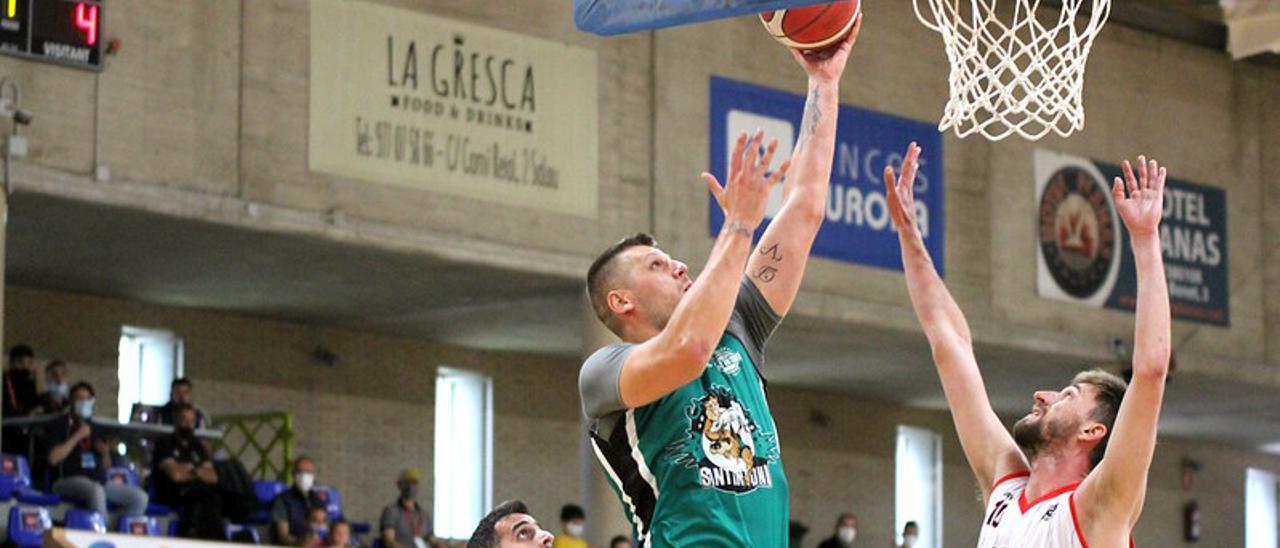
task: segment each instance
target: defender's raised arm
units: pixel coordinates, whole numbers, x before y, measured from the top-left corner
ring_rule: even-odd
[[[1163,194],[1167,170],[1154,160],[1139,156],[1136,176],[1127,160],[1123,166],[1125,179],[1115,178],[1112,192],[1118,213],[1128,230],[1137,273],[1137,298],[1132,379],[1121,403],[1104,457],[1090,476],[1080,486],[1077,497],[1086,539],[1104,545],[1123,545],[1141,513],[1157,435],[1158,422],[1171,353],[1171,313],[1158,227],[1163,214]]]
[[[901,176],[896,177],[892,167],[886,167],[884,175],[890,214],[898,232],[905,275],[913,307],[928,339],[962,447],[986,497],[995,481],[1004,475],[1027,470],[1028,466],[1020,450],[991,407],[974,353],[971,333],[964,315],[937,273],[916,223],[913,190],[921,148],[912,142],[904,159]]]

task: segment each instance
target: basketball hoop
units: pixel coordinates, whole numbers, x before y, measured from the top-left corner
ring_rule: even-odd
[[[939,131],[953,129],[960,138],[977,132],[996,142],[1014,134],[1036,141],[1052,131],[1064,137],[1083,127],[1085,118],[1082,97],[1085,67],[1094,39],[1105,23],[1111,8],[1111,0],[1063,0],[1055,22],[1047,25],[1035,17],[1042,0],[1006,0],[1004,14],[997,12],[999,0],[913,0],[916,15],[926,26],[942,35],[951,69],[949,79],[950,97],[939,125]],[[927,19],[920,8],[926,2],[934,18]],[[1088,18],[1083,28],[1076,24],[1079,14]]]

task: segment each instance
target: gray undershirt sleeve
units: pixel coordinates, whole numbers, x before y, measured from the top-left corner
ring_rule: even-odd
[[[590,419],[597,419],[626,409],[621,397],[619,383],[621,371],[627,357],[635,345],[627,343],[614,343],[598,350],[587,358],[580,372],[579,387],[584,415]]]

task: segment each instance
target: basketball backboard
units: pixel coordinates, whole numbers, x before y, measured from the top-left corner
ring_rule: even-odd
[[[575,23],[580,30],[602,35],[611,35],[648,30],[738,16],[754,14],[766,11],[822,3],[822,0],[574,0],[574,11]]]

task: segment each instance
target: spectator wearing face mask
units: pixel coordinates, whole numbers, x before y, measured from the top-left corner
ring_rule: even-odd
[[[555,537],[552,548],[587,548],[588,544],[584,539],[585,533],[585,512],[580,506],[573,504],[566,504],[561,510],[562,534]]]
[[[918,540],[918,524],[914,521],[909,521],[905,524],[901,534],[902,540],[901,544],[896,545],[896,548],[913,548]]]
[[[48,443],[51,448],[46,456],[54,480],[53,491],[64,500],[80,508],[94,510],[106,517],[108,502],[121,506],[126,514],[137,515],[144,513],[148,500],[147,494],[138,488],[116,483],[104,485],[107,469],[111,466],[110,441],[94,430],[88,421],[93,416],[95,391],[90,384],[82,382],[70,388],[71,400],[70,413],[52,422],[47,429]]]
[[[291,488],[277,496],[272,505],[272,543],[281,545],[300,546],[305,544],[311,530],[309,511],[314,508],[324,509],[325,503],[314,489],[316,466],[309,457],[301,456],[294,461],[294,483]]]
[[[53,360],[45,366],[45,390],[40,396],[40,407],[43,413],[50,414],[62,413],[69,402],[69,371],[65,362],[61,360]]]
[[[157,496],[161,502],[175,507],[179,511],[180,537],[199,538],[213,540],[226,540],[223,526],[222,501],[217,487],[218,475],[213,466],[209,451],[195,435],[196,410],[188,405],[180,404],[174,408],[175,429],[173,434],[158,439],[153,450],[154,468],[152,474],[155,483]]]
[[[308,528],[304,538],[303,545],[309,548],[321,548],[327,546],[330,538],[328,516],[327,510],[323,507],[315,507],[308,510],[307,517],[307,522]]]
[[[821,543],[818,548],[846,548],[854,546],[857,535],[857,517],[852,513],[846,513],[839,516],[835,528],[835,534]]]
[[[445,545],[434,535],[431,515],[423,509],[417,501],[421,473],[416,467],[403,469],[396,483],[399,493],[397,499],[386,506],[382,511],[379,530],[385,548],[422,548],[427,546],[441,548]]]

